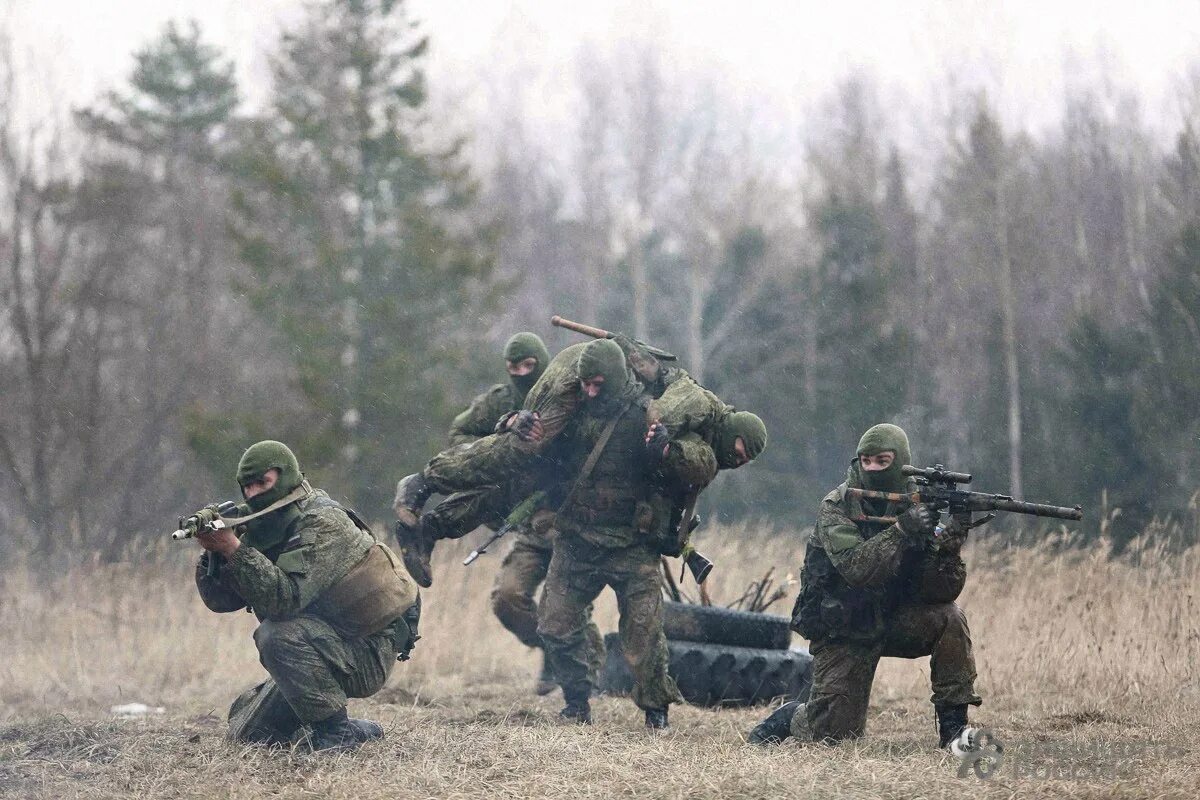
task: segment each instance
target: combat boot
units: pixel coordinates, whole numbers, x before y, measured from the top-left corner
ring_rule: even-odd
[[[547,659],[543,651],[542,660],[542,665],[535,684],[535,693],[539,696],[544,696],[553,692],[557,687],[554,675]]]
[[[561,719],[584,725],[591,725],[592,721],[589,697],[590,692],[581,696],[564,691],[564,697],[567,705],[558,713]]]
[[[937,725],[939,736],[939,749],[947,749],[960,735],[968,726],[967,704],[959,705],[936,707]]]
[[[358,748],[366,740],[365,735],[368,731],[360,729],[354,725],[344,708],[325,719],[312,723],[308,738],[309,749],[313,752],[329,752],[348,751]],[[383,734],[379,727],[379,735]]]
[[[414,473],[403,478],[398,482],[393,507],[399,519],[407,525],[412,526],[432,492],[421,473]]]
[[[804,713],[804,703],[794,700],[784,704],[774,711],[764,720],[752,729],[748,737],[750,743],[758,745],[771,745],[778,744],[792,735],[792,721],[796,713]]]
[[[432,584],[431,557],[435,542],[428,533],[422,519],[415,517],[415,524],[409,525],[399,519],[396,524],[395,533],[401,552],[401,556],[406,569],[415,582],[422,588],[429,588]]]
[[[384,734],[384,729],[380,724],[369,720],[354,718],[348,718],[347,720],[359,742],[363,742],[383,738]]]
[[[669,731],[668,708],[666,707],[660,709],[645,709],[645,724],[647,729],[654,733],[665,733]]]

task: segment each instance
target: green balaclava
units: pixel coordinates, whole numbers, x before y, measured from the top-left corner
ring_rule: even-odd
[[[596,399],[602,401],[619,397],[623,392],[629,378],[629,374],[624,353],[616,343],[609,339],[598,339],[588,343],[580,354],[577,369],[580,380],[590,379],[598,375],[604,377],[604,387]]]
[[[297,458],[288,446],[278,441],[268,440],[256,443],[246,450],[239,461],[236,477],[239,486],[243,486],[263,476],[268,470],[275,468],[279,470],[279,477],[274,487],[269,490],[246,501],[252,511],[258,511],[281,499],[301,484],[303,477]]]
[[[887,450],[896,453],[892,464],[884,471],[868,471],[860,468],[864,488],[880,491],[901,492],[907,487],[908,478],[901,473],[902,465],[911,464],[911,454],[908,438],[903,429],[895,425],[886,423],[873,426],[864,433],[856,450],[856,454],[874,456]]]
[[[538,361],[535,369],[527,375],[519,376],[510,376],[512,383],[522,395],[526,395],[545,370],[550,360],[549,352],[542,340],[535,334],[531,332],[520,332],[512,336],[508,341],[504,349],[504,357],[507,362],[517,363],[528,358],[534,358]]]
[[[738,466],[735,444],[737,438],[742,438],[748,458],[753,461],[765,449],[768,439],[767,430],[761,418],[751,412],[737,411],[726,416],[716,428],[713,439],[713,445],[719,468],[724,469],[732,469]]]

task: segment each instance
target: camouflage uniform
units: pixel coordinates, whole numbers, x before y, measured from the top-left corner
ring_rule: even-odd
[[[471,442],[493,433],[498,420],[507,413],[520,409],[524,400],[524,394],[520,392],[512,382],[494,384],[489,390],[478,395],[465,410],[454,418],[449,431],[449,442],[452,446]]]
[[[802,576],[802,588],[793,613],[793,629],[812,641],[813,679],[810,700],[791,719],[791,733],[800,739],[832,742],[863,736],[874,670],[880,657],[916,658],[931,655],[932,702],[939,711],[982,703],[974,688],[976,674],[966,617],[954,602],[965,584],[966,570],[956,548],[927,535],[913,536],[898,525],[858,520],[863,516],[895,516],[895,507],[847,495],[848,487],[864,488],[863,471],[856,458],[847,472],[846,481],[822,500],[817,523],[807,547]],[[903,453],[893,462],[896,469],[908,460],[906,438]]]
[[[617,594],[623,650],[634,675],[633,700],[643,710],[659,710],[682,700],[674,681],[667,673],[667,646],[663,631],[658,551],[652,547],[644,531],[653,525],[641,518],[647,511],[653,477],[647,464],[645,442],[647,397],[638,383],[630,381],[603,404],[590,400],[571,421],[564,445],[578,466],[570,472],[579,476],[555,518],[558,533],[544,591],[538,630],[568,706],[585,706],[592,687],[586,658],[585,629],[588,607],[607,585]],[[588,459],[616,414],[616,424],[589,473],[580,475],[583,462]]]
[[[262,518],[241,538],[241,545],[227,562],[221,557],[214,576],[207,573],[211,553],[203,553],[196,570],[196,583],[203,602],[214,612],[230,612],[249,607],[262,622],[253,635],[260,659],[295,715],[291,731],[283,726],[265,739],[286,740],[298,726],[323,720],[345,708],[348,697],[369,697],[383,686],[398,655],[407,653],[415,638],[415,617],[403,613],[415,607],[418,591],[395,557],[323,491],[315,490],[306,497]],[[388,599],[377,595],[379,571],[392,576]],[[380,602],[390,605],[388,609],[375,608]]]
[[[568,347],[556,354],[526,397],[523,407],[539,413],[545,436],[538,442],[527,442],[510,432],[492,433],[465,446],[453,447],[443,451],[429,461],[422,473],[425,482],[432,491],[445,494],[491,486],[496,487],[505,485],[513,475],[520,475],[536,469],[538,456],[547,449],[563,430],[578,406],[580,394],[576,363],[587,342]]]

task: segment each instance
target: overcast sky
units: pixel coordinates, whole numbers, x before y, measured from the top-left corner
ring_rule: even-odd
[[[914,113],[935,114],[951,79],[962,89],[986,88],[1009,124],[1037,129],[1055,123],[1068,82],[1099,83],[1102,74],[1139,94],[1149,119],[1173,128],[1175,94],[1191,64],[1200,62],[1200,2],[1105,2],[1101,0],[943,0],[939,2],[783,2],[763,0],[665,0],[564,2],[560,0],[410,0],[409,7],[434,40],[429,73],[435,95],[479,109],[479,77],[519,61],[534,94],[532,113],[546,115],[551,128],[566,113],[573,56],[585,42],[603,50],[624,37],[652,37],[660,43],[669,70],[675,75],[696,72],[720,75],[727,87],[777,111],[783,121],[797,119],[850,68],[863,68],[879,77],[887,105]],[[264,96],[265,82],[264,52],[301,5],[300,0],[0,0],[1,13],[16,47],[27,111],[88,103],[103,89],[121,84],[131,68],[130,54],[155,36],[168,19],[199,19],[209,40],[223,47],[237,62],[244,93],[251,102]]]

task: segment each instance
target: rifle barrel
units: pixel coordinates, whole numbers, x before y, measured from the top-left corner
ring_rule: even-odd
[[[978,495],[979,501],[975,500],[975,493],[972,493],[972,510],[997,510],[1046,517],[1079,521],[1084,517],[1081,507],[1070,508],[1015,500],[1011,498],[1000,496]],[[977,501],[980,505],[975,508]]]

